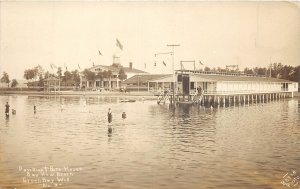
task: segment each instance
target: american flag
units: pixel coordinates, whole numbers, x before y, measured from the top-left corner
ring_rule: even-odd
[[[117,38],[116,41],[116,46],[120,48],[122,50],[123,50],[123,46]]]

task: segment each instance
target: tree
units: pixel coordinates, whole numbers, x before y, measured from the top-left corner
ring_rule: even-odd
[[[58,67],[57,72],[58,77],[61,78],[62,76],[62,68],[60,67]]]
[[[76,83],[74,84],[78,86],[80,83],[80,76],[78,70],[75,70],[71,72],[71,74],[72,80]]]
[[[38,65],[39,66],[34,67],[35,77],[38,78],[36,77],[44,74],[44,70],[43,70],[42,66]]]
[[[244,70],[244,73],[247,74],[254,74],[253,70],[251,68],[247,68],[247,66]]]
[[[13,88],[17,86],[18,84],[17,80],[15,79],[13,79],[11,83],[11,88]]]
[[[127,79],[127,75],[126,75],[124,70],[122,67],[119,71],[119,79],[123,81],[123,80]]]
[[[220,67],[218,67],[217,70],[219,72],[226,72],[226,69],[224,69]]]
[[[107,74],[108,78],[111,78],[113,75],[111,71],[109,71],[111,70],[107,71]]]
[[[266,75],[267,73],[267,68],[255,67],[253,70],[256,74],[261,75]]]
[[[24,72],[24,78],[27,80],[31,80],[35,78],[35,73],[36,73],[34,69],[26,69]]]
[[[66,72],[65,70],[64,75],[62,79],[65,83],[65,87],[68,80],[69,82],[72,78],[72,76],[71,72],[67,71]]]
[[[95,73],[87,69],[86,68],[83,72],[83,73],[86,78],[86,79],[90,81],[91,80],[95,80],[95,75],[96,77]]]
[[[112,76],[113,75],[111,71],[110,70],[108,71],[104,70],[106,71],[103,71],[103,78],[108,79],[110,79]]]
[[[6,83],[8,86],[9,89],[10,78],[9,80],[9,75],[5,72],[3,72],[3,77],[2,75],[1,81],[2,83]]]
[[[205,71],[209,71],[212,70],[208,67],[205,67],[204,70]]]
[[[72,75],[71,72],[67,71],[64,72],[63,81],[67,82],[65,81],[67,81],[72,79]]]
[[[96,76],[96,78],[101,80],[101,82],[104,78],[104,73],[102,72],[98,72]]]
[[[44,85],[44,79],[42,74],[40,74],[39,77],[38,86],[43,87]]]
[[[50,77],[50,75],[49,71],[47,71],[44,73],[44,77],[45,79]]]

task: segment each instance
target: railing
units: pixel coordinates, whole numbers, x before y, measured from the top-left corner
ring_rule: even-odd
[[[235,73],[223,72],[207,71],[187,70],[176,70],[177,75],[179,73],[190,73],[206,75],[217,75],[234,76],[239,76],[256,77],[267,77],[264,75],[253,74],[239,73]]]

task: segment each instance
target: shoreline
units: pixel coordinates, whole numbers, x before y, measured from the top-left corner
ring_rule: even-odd
[[[157,99],[153,93],[147,92],[131,92],[127,93],[121,92],[109,92],[89,91],[62,91],[58,93],[47,93],[36,91],[0,91],[0,95],[2,96],[7,95],[26,95],[45,96],[98,96],[117,97],[141,97]]]
[[[56,93],[46,93],[38,91],[21,91],[17,90],[9,91],[1,91],[0,89],[0,96],[11,95],[23,95],[42,96],[95,96],[114,97],[125,97],[123,98],[130,97],[137,97],[151,99],[157,99],[157,98],[154,94],[154,93],[144,91],[140,92],[134,91],[136,92],[130,92],[126,93],[122,92],[109,92],[89,91],[63,91]],[[292,98],[300,98],[300,92],[294,92],[294,97]]]

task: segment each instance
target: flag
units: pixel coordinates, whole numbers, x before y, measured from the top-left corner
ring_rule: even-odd
[[[200,61],[198,62],[202,65],[204,64]]]
[[[57,69],[57,67],[53,64],[50,65],[52,70],[53,70],[53,68]]]
[[[94,62],[93,61],[93,66],[95,66]]]
[[[163,61],[164,66],[166,66],[166,63]]]
[[[99,55],[103,56],[102,55],[102,52],[101,54],[100,50],[98,50]]]
[[[295,72],[295,70],[292,70],[291,73],[290,71],[288,75],[290,76],[294,74]]]
[[[120,48],[122,50],[123,50],[123,46],[117,38],[116,41],[116,46]]]
[[[79,71],[81,69],[79,65],[78,63],[78,65]]]
[[[156,67],[156,62],[154,62],[154,67]]]

